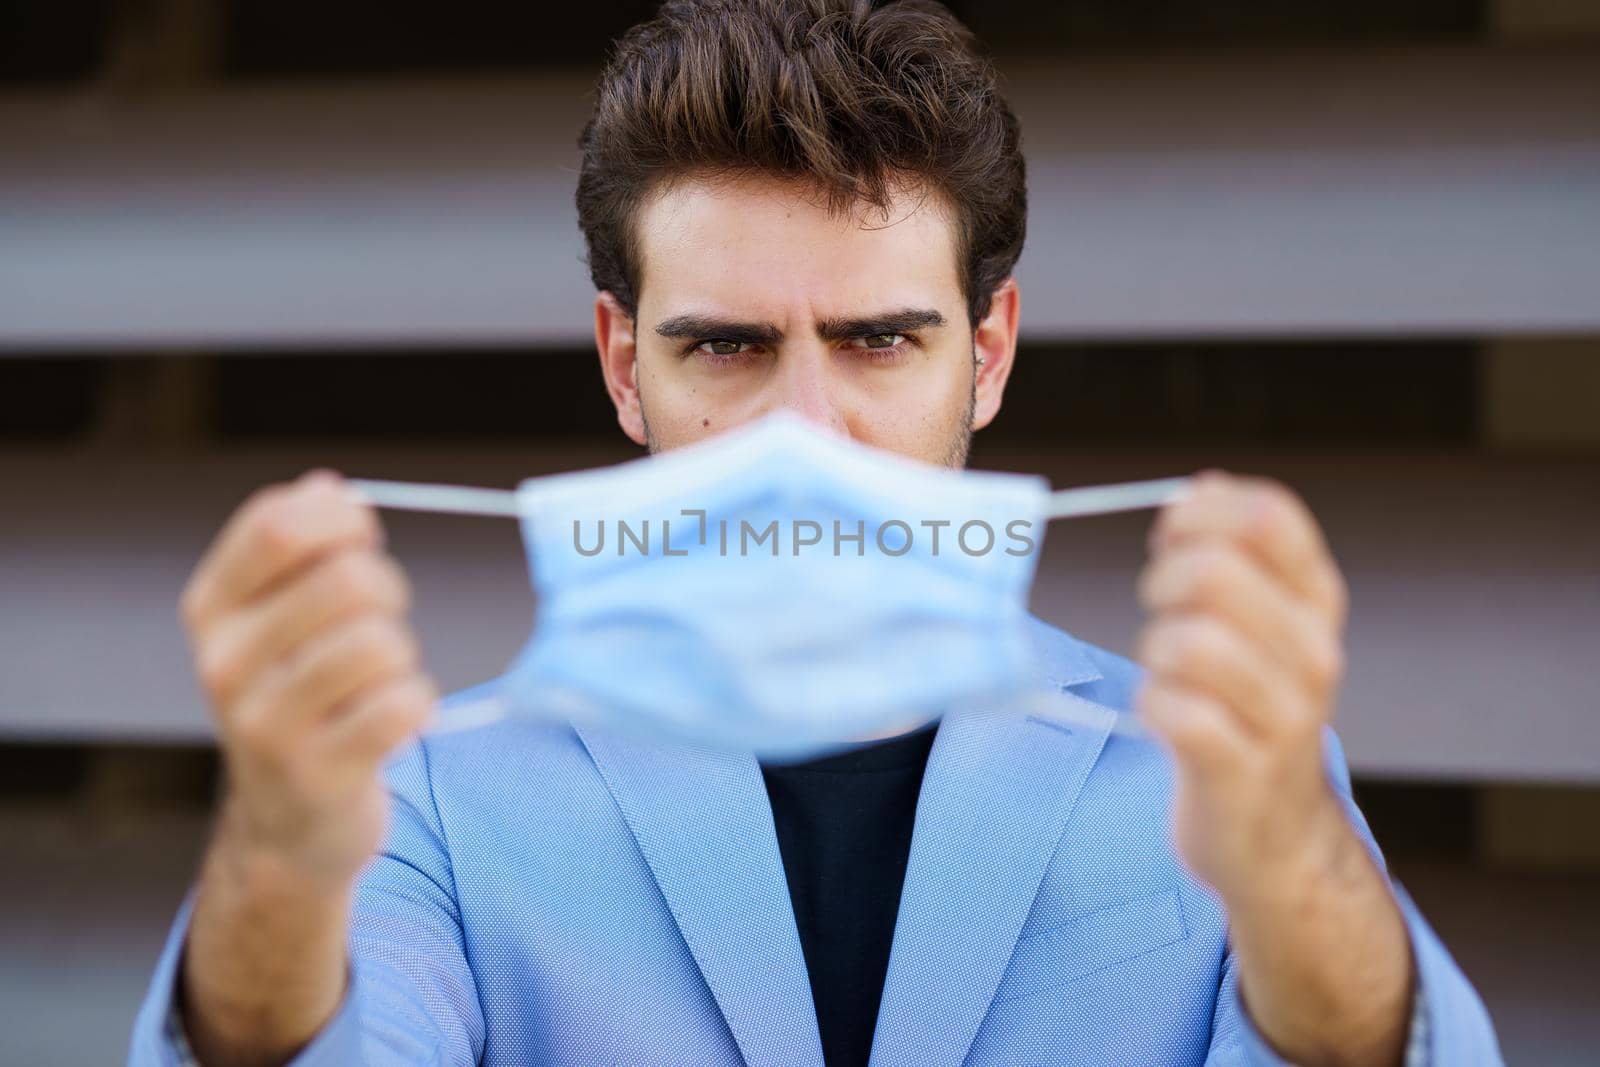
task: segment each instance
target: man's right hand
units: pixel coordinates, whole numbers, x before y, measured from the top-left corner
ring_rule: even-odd
[[[387,794],[379,771],[384,758],[429,721],[438,692],[419,665],[418,647],[407,622],[409,583],[385,550],[377,515],[335,474],[319,471],[258,492],[233,515],[197,567],[182,596],[181,613],[217,726],[228,783],[203,871],[185,958],[185,1023],[196,1052],[205,1063],[280,1061],[316,1032],[336,1004],[345,978],[344,944],[352,884],[386,832]]]

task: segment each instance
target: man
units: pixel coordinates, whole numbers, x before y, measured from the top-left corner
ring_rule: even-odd
[[[1135,705],[1160,747],[1022,718],[959,716],[798,767],[760,767],[752,755],[655,744],[601,730],[518,722],[415,740],[436,702],[405,621],[406,588],[373,516],[327,472],[258,493],[231,519],[193,575],[181,605],[227,760],[228,787],[195,892],[182,910],[134,1032],[132,1062],[379,1064],[962,1064],[1487,1064],[1500,1057],[1477,997],[1413,907],[1384,877],[1327,726],[1340,669],[1345,587],[1310,514],[1281,486],[1214,473],[1158,519],[1139,591],[1151,614],[1139,652],[1146,671],[1039,623],[1039,653],[1061,690],[1123,714]],[[577,203],[597,289],[595,331],[605,382],[624,432],[653,451],[676,448],[782,408],[857,441],[954,468],[964,464],[970,434],[996,417],[1015,351],[1025,199],[1017,125],[965,30],[932,3],[853,4],[838,0],[674,1],[619,42],[585,133]]]

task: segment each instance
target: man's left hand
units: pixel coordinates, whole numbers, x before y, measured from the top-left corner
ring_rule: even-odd
[[[1148,672],[1136,704],[1143,721],[1165,742],[1175,759],[1174,830],[1182,858],[1224,899],[1244,993],[1257,1026],[1281,1052],[1316,1062],[1394,1063],[1403,1042],[1411,978],[1409,940],[1386,881],[1351,826],[1325,771],[1323,741],[1343,667],[1342,633],[1347,613],[1347,588],[1312,515],[1298,498],[1278,483],[1211,472],[1196,477],[1185,497],[1164,509],[1150,534],[1151,557],[1138,586],[1150,618],[1139,642],[1139,658]]]

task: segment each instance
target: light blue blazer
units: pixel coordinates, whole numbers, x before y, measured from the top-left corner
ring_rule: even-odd
[[[400,754],[389,769],[395,803],[387,849],[363,874],[351,934],[353,981],[335,1017],[295,1062],[310,1065],[727,1065],[823,1067],[815,1013],[763,781],[754,757],[636,740],[614,733],[521,721],[428,738]],[[1038,622],[1035,631],[1052,683],[1083,702],[1101,725],[1069,728],[1023,715],[948,715],[940,725],[926,768],[871,1059],[879,1067],[955,1067],[960,1064],[1211,1065],[1278,1064],[1243,1013],[1219,902],[1183,869],[1169,841],[1170,763],[1155,745],[1108,734],[1112,717],[1126,713],[1138,677],[1134,665]],[[1413,1060],[1446,1067],[1500,1063],[1494,1033],[1477,995],[1406,896],[1398,891],[1421,977]],[[130,1064],[188,1064],[173,1008],[174,978],[189,915],[184,903],[134,1028]],[[1329,775],[1348,799],[1348,774],[1330,733]]]

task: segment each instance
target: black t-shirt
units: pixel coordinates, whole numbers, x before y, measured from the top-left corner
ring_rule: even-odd
[[[868,1062],[887,967],[923,773],[937,727],[936,721],[909,733],[881,741],[859,743],[843,751],[803,763],[762,766],[816,1010],[826,1067],[854,1067]]]

